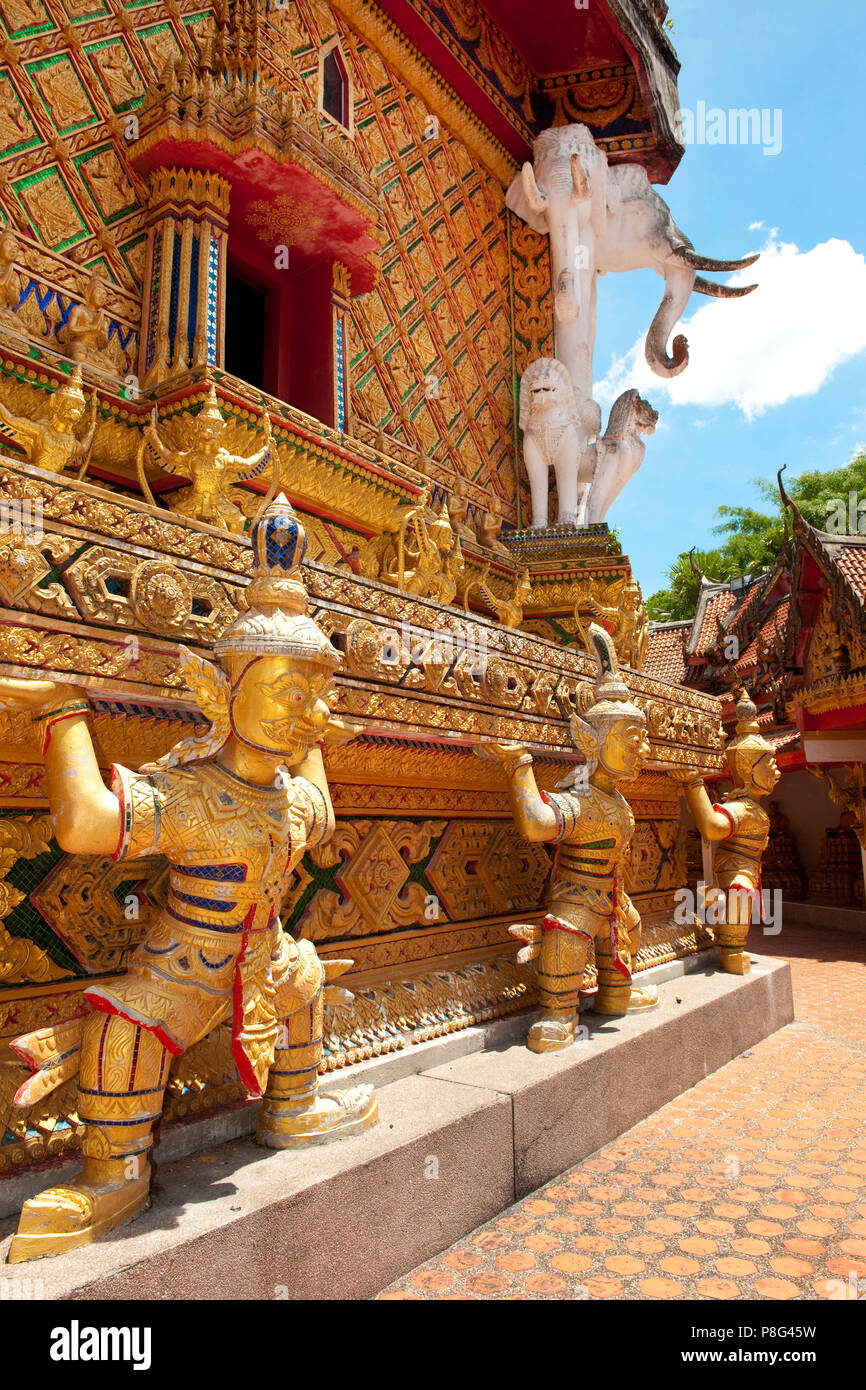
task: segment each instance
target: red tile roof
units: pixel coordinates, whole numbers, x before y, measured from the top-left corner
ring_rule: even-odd
[[[722,621],[740,599],[741,595],[726,588],[721,588],[715,592],[703,595],[699,601],[700,631],[696,639],[692,638],[691,649],[695,655],[705,654],[715,644],[718,633],[718,621]]]
[[[840,571],[851,587],[857,594],[862,602],[866,602],[866,540],[864,543],[840,544],[835,550],[835,559]]]
[[[655,678],[676,683],[682,682],[686,672],[685,643],[691,630],[692,624],[691,619],[680,623],[661,625],[650,629],[643,669],[644,673]]]
[[[786,628],[789,619],[790,601],[790,595],[786,595],[769,616],[765,619],[760,628],[759,633],[765,643],[770,642],[777,632]],[[756,633],[746,650],[741,655],[736,664],[736,670],[742,674],[758,663],[758,634]]]

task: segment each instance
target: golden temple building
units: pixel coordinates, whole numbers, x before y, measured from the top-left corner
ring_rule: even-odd
[[[649,762],[626,796],[634,820],[627,888],[644,924],[637,971],[711,946],[705,927],[674,920],[673,892],[689,878],[688,829],[674,772],[722,773],[721,700],[682,662],[657,668],[637,579],[605,522],[535,533],[520,453],[518,382],[531,361],[553,357],[554,296],[549,241],[506,205],[506,193],[542,130],[579,123],[613,168],[628,163],[664,184],[683,153],[675,133],[677,67],[661,0],[598,0],[589,11],[555,0],[539,24],[530,7],[507,0],[166,0],[5,0],[0,48],[0,674],[86,689],[99,768],[146,766],[208,727],[187,681],[180,648],[204,660],[244,606],[254,560],[249,526],[282,491],[305,526],[308,608],[341,662],[334,713],[363,731],[324,753],[337,830],[297,864],[281,922],[327,964],[351,957],[352,1007],[326,1011],[323,1070],[331,1071],[531,1006],[535,981],[508,928],[541,921],[550,851],[518,834],[500,766],[475,754],[478,743],[515,740],[531,749],[540,788],[549,793],[579,762],[569,728],[592,704],[595,667],[583,647],[593,620],[608,630],[649,739]],[[76,1148],[80,1129],[73,1083],[17,1110],[12,1099],[26,1072],[8,1046],[16,1036],[78,1018],[86,987],[112,988],[167,901],[166,859],[62,852],[49,819],[44,748],[29,717],[11,708],[0,713],[0,916],[1,1176]],[[859,670],[861,649],[814,606],[823,583],[852,595],[855,576],[816,539],[800,535],[801,632],[814,632],[812,666],[789,715],[805,746],[855,727],[856,677],[832,673],[841,660]],[[230,1106],[244,1097],[225,1024],[171,1064],[165,1122]],[[596,987],[591,953],[583,987]],[[840,723],[824,713],[839,696]]]

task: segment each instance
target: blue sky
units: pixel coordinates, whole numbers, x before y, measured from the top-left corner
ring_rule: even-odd
[[[645,596],[664,585],[666,568],[681,549],[711,547],[715,508],[722,503],[760,505],[751,480],[788,464],[788,477],[809,468],[839,468],[866,442],[866,172],[862,81],[855,74],[866,35],[864,0],[842,0],[819,8],[799,0],[671,0],[672,38],[682,64],[679,88],[682,109],[746,107],[781,111],[781,150],[770,156],[758,145],[691,144],[671,182],[658,190],[699,252],[725,259],[768,248],[756,267],[723,280],[760,283],[754,294],[740,301],[716,301],[694,294],[684,317],[691,346],[691,365],[669,388],[642,365],[642,339],[659,302],[662,283],[651,271],[601,277],[595,369],[596,396],[605,411],[618,391],[635,384],[660,412],[660,428],[648,441],[644,465],[613,506],[607,521],[618,528]]]

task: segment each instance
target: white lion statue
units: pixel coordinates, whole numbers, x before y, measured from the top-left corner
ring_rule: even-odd
[[[531,363],[521,378],[519,425],[524,434],[523,453],[531,490],[533,530],[548,526],[549,469],[555,469],[558,498],[558,525],[584,525],[595,460],[588,448],[589,442],[597,436],[601,427],[600,409],[590,397],[578,398],[566,366],[556,359],[542,358]]]

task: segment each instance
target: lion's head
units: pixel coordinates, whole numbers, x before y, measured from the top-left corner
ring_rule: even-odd
[[[566,366],[557,359],[541,358],[531,363],[522,376],[520,386],[520,406],[519,425],[524,432],[541,425],[555,425],[578,424],[579,414],[572,381]]]

